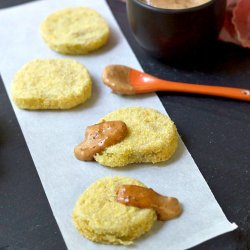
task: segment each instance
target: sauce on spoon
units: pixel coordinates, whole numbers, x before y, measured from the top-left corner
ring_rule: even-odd
[[[129,76],[130,68],[122,65],[110,65],[105,68],[103,72],[102,79],[104,83],[105,84],[111,88],[114,93],[129,95],[131,95],[135,94],[135,91],[133,87],[130,83]]]

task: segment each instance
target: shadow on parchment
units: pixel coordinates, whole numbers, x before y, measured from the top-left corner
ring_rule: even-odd
[[[104,46],[97,50],[90,53],[88,56],[96,57],[97,55],[104,54],[116,47],[119,42],[120,42],[118,37],[116,33],[113,28],[109,24],[110,28],[110,33],[109,38],[107,44],[104,45]]]
[[[151,230],[142,236],[138,239],[136,240],[135,244],[127,246],[126,245],[127,249],[131,249],[131,250],[135,248],[138,244],[139,247],[141,241],[142,242],[146,240],[145,239],[149,238],[158,233],[164,225],[167,222],[157,221],[156,221],[153,226]]]
[[[90,76],[92,80],[92,84],[91,97],[82,104],[73,108],[69,110],[65,110],[63,111],[70,112],[76,112],[81,111],[86,109],[87,110],[94,106],[96,102],[97,102],[100,95],[100,87],[99,89],[98,84],[100,84],[97,79],[93,76],[92,76],[90,72]]]

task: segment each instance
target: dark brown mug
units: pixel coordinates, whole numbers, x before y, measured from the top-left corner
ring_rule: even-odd
[[[146,51],[153,56],[167,60],[183,60],[189,56],[203,50],[213,43],[217,38],[223,24],[226,5],[226,0],[212,0],[204,4],[195,7],[183,9],[164,9],[151,6],[139,0],[127,0],[127,12],[130,25],[135,38],[139,45]]]

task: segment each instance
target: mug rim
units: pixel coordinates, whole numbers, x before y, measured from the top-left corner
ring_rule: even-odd
[[[207,7],[213,4],[213,3],[218,0],[211,0],[203,4],[196,6],[188,8],[178,9],[168,9],[160,8],[147,4],[140,0],[129,0],[127,1],[132,1],[141,6],[144,8],[148,9],[152,11],[164,13],[184,13],[197,11]]]

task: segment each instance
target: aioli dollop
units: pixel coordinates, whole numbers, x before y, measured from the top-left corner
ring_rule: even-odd
[[[180,215],[182,211],[182,208],[177,198],[164,196],[159,194],[152,189],[134,185],[121,185],[117,191],[117,196],[116,201],[125,205],[129,206],[133,206],[141,208],[151,208],[155,210],[158,216],[158,220],[164,221],[172,219]]]
[[[77,159],[84,161],[89,161],[93,160],[94,155],[101,152],[106,148],[115,144],[116,144],[121,141],[126,137],[128,131],[125,123],[121,121],[106,121],[87,127],[85,134],[85,136],[84,141],[77,146],[75,148],[74,153]]]

